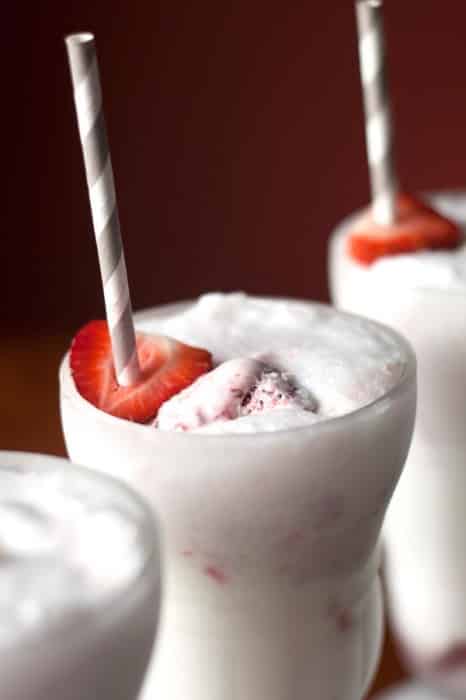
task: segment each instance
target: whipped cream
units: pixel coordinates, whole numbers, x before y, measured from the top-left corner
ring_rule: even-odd
[[[399,344],[385,329],[367,320],[344,316],[323,305],[313,305],[287,300],[258,299],[241,293],[229,294],[212,293],[203,296],[196,302],[170,316],[138,315],[138,330],[169,335],[189,344],[205,348],[211,351],[216,368],[169,401],[160,409],[156,426],[162,430],[190,430],[198,432],[247,432],[270,431],[311,424],[321,420],[346,414],[372,402],[390,390],[402,376],[406,361]]]

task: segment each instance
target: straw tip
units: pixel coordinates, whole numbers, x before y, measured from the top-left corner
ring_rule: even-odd
[[[79,32],[70,34],[65,37],[65,41],[68,46],[73,46],[86,44],[94,41],[94,35],[90,32]]]

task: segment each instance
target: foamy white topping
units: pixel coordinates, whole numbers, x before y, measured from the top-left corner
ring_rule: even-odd
[[[466,287],[466,243],[455,249],[449,250],[421,251],[402,255],[381,257],[368,267],[360,266],[366,274],[376,277],[379,283],[392,285],[396,278],[396,285],[437,289],[465,291]],[[466,192],[437,193],[427,197],[438,212],[453,220],[466,231]]]
[[[36,635],[75,614],[91,610],[102,600],[121,589],[137,576],[142,569],[146,553],[142,539],[141,529],[133,515],[100,489],[93,495],[88,485],[75,478],[70,484],[69,475],[59,472],[26,473],[20,469],[2,467],[0,474],[0,649],[27,635]]]
[[[235,420],[215,419],[225,406],[231,406],[231,379],[224,366],[201,378],[184,393],[169,402],[159,415],[162,429],[191,429],[212,432],[245,432],[283,429],[345,414],[370,403],[384,394],[397,383],[403,372],[406,360],[402,349],[391,333],[367,320],[342,315],[327,306],[288,301],[261,299],[238,294],[207,294],[187,309],[169,317],[145,314],[137,324],[140,330],[172,336],[189,344],[205,348],[212,352],[215,366],[237,358],[253,358],[267,368],[265,377],[269,383],[261,386],[257,379],[257,371],[249,365],[241,365],[241,387],[253,377],[252,389],[269,391],[273,400],[261,402],[259,411],[238,411]],[[200,412],[213,420],[201,420],[195,426],[192,416]],[[254,392],[254,407],[263,399]]]

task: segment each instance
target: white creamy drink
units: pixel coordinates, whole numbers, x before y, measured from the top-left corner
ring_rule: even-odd
[[[8,700],[134,700],[139,692],[155,635],[160,592],[157,532],[152,514],[135,495],[117,482],[77,467],[62,459],[28,453],[0,452],[0,699]],[[153,614],[147,616],[148,606]]]
[[[453,250],[420,251],[380,258],[367,267],[351,259],[347,250],[348,233],[354,218],[339,226],[332,239],[330,249],[330,276],[333,299],[340,308],[362,314],[388,324],[404,334],[412,344],[417,354],[419,387],[416,427],[405,470],[388,513],[385,530],[387,583],[391,616],[405,658],[415,672],[427,676],[431,682],[466,695],[466,451],[466,248],[464,241]],[[466,228],[466,192],[438,193],[431,198],[436,209]]]
[[[160,517],[164,539],[165,593],[157,654],[143,693],[144,700],[243,700],[360,700],[373,676],[380,651],[382,627],[378,537],[385,511],[409,447],[415,407],[415,359],[409,347],[397,334],[375,323],[336,312],[325,305],[212,293],[194,303],[166,306],[136,315],[136,330],[164,334],[212,352],[214,368],[162,405],[155,420],[145,426],[114,417],[95,408],[77,392],[67,355],[60,370],[62,421],[70,456],[126,480],[150,500]]]

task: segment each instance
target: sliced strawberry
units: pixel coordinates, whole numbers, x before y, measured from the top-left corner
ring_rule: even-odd
[[[100,409],[115,416],[142,423],[155,417],[162,403],[191,384],[194,380],[212,368],[211,354],[205,350],[189,346],[169,337],[159,335],[135,334],[142,379],[135,384],[127,387],[118,385],[114,369],[109,331],[106,321],[92,321],[83,327],[77,334],[71,343],[70,364],[72,375],[79,393],[91,403]]]
[[[369,265],[380,257],[401,254],[429,249],[449,249],[457,247],[463,241],[463,234],[461,230],[456,224],[439,214],[424,202],[406,194],[399,194],[397,201],[397,220],[392,226],[385,226],[375,223],[370,212],[365,213],[355,224],[349,235],[348,244],[348,252],[356,261],[365,265]]]

